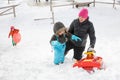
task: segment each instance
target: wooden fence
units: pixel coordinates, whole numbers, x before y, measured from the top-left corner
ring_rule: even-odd
[[[37,20],[41,20],[48,19],[52,19],[52,22],[54,25],[55,21],[54,16],[54,12],[53,8],[58,7],[67,6],[71,6],[71,4],[74,9],[74,6],[78,7],[76,6],[77,4],[79,8],[80,7],[87,6],[89,7],[90,4],[93,4],[94,8],[96,5],[96,3],[107,4],[112,4],[114,9],[115,7],[115,5],[119,5],[120,5],[120,4],[117,4],[116,1],[117,0],[113,0],[113,2],[108,2],[98,1],[94,0],[89,2],[75,2],[75,0],[70,0],[72,1],[66,4],[53,5],[53,0],[50,0],[50,9],[52,16],[50,18],[46,18],[34,19]]]
[[[15,15],[13,16],[16,17],[16,14],[15,7],[19,5],[20,4],[15,4],[17,5],[8,5],[0,7],[1,12],[0,10],[0,16],[11,14]]]

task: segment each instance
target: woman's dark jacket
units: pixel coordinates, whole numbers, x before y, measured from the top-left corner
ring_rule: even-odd
[[[81,38],[82,40],[81,46],[80,44],[79,47],[85,47],[87,39],[88,34],[89,35],[90,41],[90,45],[93,49],[96,41],[96,40],[94,27],[92,23],[92,22],[89,21],[89,18],[85,20],[85,21],[81,23],[80,24],[79,19],[76,19],[72,22],[68,31],[69,32],[72,34],[73,34]]]

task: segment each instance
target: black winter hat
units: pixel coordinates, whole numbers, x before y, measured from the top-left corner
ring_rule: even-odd
[[[53,31],[55,32],[53,33],[58,33],[56,32],[63,28],[65,28],[64,24],[61,22],[56,22],[54,25]]]

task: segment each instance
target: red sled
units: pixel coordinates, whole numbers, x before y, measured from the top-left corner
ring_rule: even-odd
[[[83,68],[85,70],[89,73],[94,72],[94,68],[101,70],[102,69],[106,67],[103,67],[103,61],[102,57],[94,56],[94,53],[93,55],[94,52],[85,52],[87,53],[84,53],[88,55],[84,58],[78,61],[73,64],[73,67]]]

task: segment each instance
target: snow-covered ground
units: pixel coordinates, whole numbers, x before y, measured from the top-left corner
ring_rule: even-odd
[[[95,47],[97,57],[98,56],[102,56],[106,66],[106,70],[96,70],[96,72],[92,74],[88,74],[87,72],[82,69],[78,68],[73,68],[72,65],[73,65],[72,56],[73,54],[72,49],[66,57],[65,60],[64,64],[57,66],[53,64],[53,54],[52,49],[49,43],[49,41],[53,33],[53,24],[51,24],[52,20],[51,19],[34,21],[34,19],[46,17],[51,17],[49,6],[28,6],[25,0],[20,5],[16,7],[16,18],[13,17],[13,15],[0,16],[0,69],[0,80],[119,80],[120,78],[120,68],[119,59],[120,53],[119,55],[120,49],[120,35],[119,37],[120,31],[120,7],[116,5],[116,9],[112,8],[112,5],[109,5],[105,4],[104,6],[101,4],[96,5],[96,7],[92,7],[92,6],[88,8],[89,12],[89,15],[90,19],[93,23],[96,31],[96,35],[97,39]],[[81,8],[75,9],[77,8],[72,8],[72,6],[68,6],[66,7],[60,7],[54,8],[55,17],[55,21],[59,21],[63,22],[68,28],[73,19],[74,19],[78,17],[78,12],[79,12]],[[15,47],[12,46],[11,39],[8,38],[8,35],[10,28],[11,25],[13,25],[20,30],[21,36],[22,34],[22,39],[20,43]],[[89,38],[88,41],[86,48],[86,50],[89,44]]]

